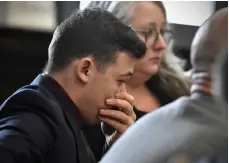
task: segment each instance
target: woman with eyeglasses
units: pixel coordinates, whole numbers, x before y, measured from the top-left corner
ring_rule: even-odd
[[[189,83],[180,65],[180,60],[173,55],[169,50],[169,47],[174,36],[172,31],[168,27],[165,7],[161,1],[136,2],[130,1],[114,1],[110,2],[104,1],[95,1],[90,3],[88,7],[100,7],[105,9],[112,13],[126,24],[131,27],[146,44],[148,49],[144,57],[139,61],[137,61],[134,70],[134,74],[130,81],[126,85],[127,92],[133,96],[135,100],[134,105],[134,110],[138,119],[149,112],[154,110],[175,100],[181,96],[188,95]],[[87,135],[90,145],[90,136],[88,133]]]
[[[174,35],[172,31],[168,27],[166,12],[164,5],[161,1],[151,1],[145,2],[141,1],[113,1],[108,3],[107,1],[91,2],[88,7],[101,7],[112,13],[135,31],[140,38],[146,43],[148,49],[145,55],[141,60],[136,62],[133,78],[127,84],[127,90],[135,99],[135,110],[138,118],[139,118],[149,112],[175,100],[179,97],[188,94],[188,80],[185,76],[180,64],[180,60],[169,51]]]

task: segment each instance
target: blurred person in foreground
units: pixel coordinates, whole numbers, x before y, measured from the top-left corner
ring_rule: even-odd
[[[227,88],[226,80],[220,82],[213,77],[213,72],[217,74],[222,74],[221,79],[225,79],[223,72],[225,73],[226,69],[219,69],[214,71],[215,63],[219,64],[217,58],[228,54],[228,9],[226,8],[216,13],[211,17],[198,29],[191,46],[191,58],[193,69],[192,77],[191,96],[185,96],[153,112],[148,114],[139,120],[124,133],[122,137],[112,146],[103,158],[101,163],[164,163],[183,162],[191,163],[195,162],[204,163],[228,162],[227,158],[228,150],[228,132],[227,103],[227,93],[223,90]],[[221,90],[219,94],[224,97],[220,100],[216,100],[214,94],[218,88]],[[215,91],[212,87],[216,84]],[[226,63],[223,68],[226,68]]]
[[[125,85],[132,75],[135,61],[144,55],[146,48],[144,43],[140,40],[132,29],[124,24],[109,12],[98,9],[86,9],[84,10],[75,12],[56,28],[51,42],[49,46],[49,55],[48,62],[43,73],[37,76],[35,80],[30,84],[19,89],[4,102],[0,108],[0,163],[94,163],[96,162],[92,153],[88,146],[81,128],[86,124],[94,125],[101,122],[105,122],[116,129],[108,141],[115,141],[130,125],[134,123],[136,116],[133,110],[133,97],[126,92]],[[114,107],[118,109],[113,110]]]
[[[189,84],[180,65],[180,60],[173,55],[171,51],[173,33],[168,27],[166,9],[161,1],[138,2],[128,1],[93,1],[87,6],[88,8],[99,7],[105,9],[110,12],[135,31],[138,35],[140,39],[146,43],[147,50],[143,58],[137,61],[134,70],[134,74],[131,79],[127,82],[126,87],[128,93],[134,96],[134,111],[138,119],[150,112],[155,110],[173,101],[182,96],[189,94]],[[89,126],[84,129],[90,146],[97,157],[99,159],[105,139],[102,133],[99,125],[92,127]]]

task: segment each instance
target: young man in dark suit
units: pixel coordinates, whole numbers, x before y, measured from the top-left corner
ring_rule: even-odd
[[[146,48],[143,42],[139,40],[136,34],[115,17],[109,13],[105,11],[97,9],[87,9],[83,11],[78,11],[58,26],[55,31],[49,47],[49,57],[48,62],[43,73],[39,75],[31,84],[21,88],[8,98],[0,107],[0,163],[93,163],[95,161],[82,133],[81,128],[84,124],[95,124],[103,122],[114,128],[114,132],[108,138],[108,144],[112,144],[135,120],[136,117],[133,111],[133,97],[125,92],[125,83],[131,78],[135,61],[145,53]]]

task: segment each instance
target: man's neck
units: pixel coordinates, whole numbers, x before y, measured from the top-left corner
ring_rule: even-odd
[[[61,72],[62,73],[46,73],[46,75],[50,76],[52,78],[62,87],[69,97],[73,102],[76,106],[81,114],[82,110],[81,111],[82,106],[81,101],[82,101],[81,99],[82,95],[81,97],[82,92],[80,88],[81,87],[76,87],[73,80],[70,76],[67,71],[65,73]]]
[[[83,89],[84,89],[82,85],[79,84],[81,83],[76,84],[76,82],[72,77],[71,72],[66,71],[66,72],[60,74],[54,73],[56,74],[47,74],[50,76],[58,82],[65,91],[76,106],[76,107],[81,115],[88,124],[94,124],[94,121],[91,120],[92,117],[91,108],[93,108],[93,104],[89,103],[88,102],[87,95],[85,95]]]
[[[81,127],[86,123],[84,117],[83,119],[82,113],[81,113],[79,108],[75,101],[74,97],[73,99],[69,92],[67,88],[66,90],[66,83],[63,82],[60,77],[58,77],[55,75],[51,75],[48,73],[42,73],[42,75],[48,77],[49,80],[52,81],[52,88],[55,89],[54,96],[60,97],[56,99],[60,100],[62,104],[63,102],[63,106],[66,106],[69,110],[77,120],[78,127]]]

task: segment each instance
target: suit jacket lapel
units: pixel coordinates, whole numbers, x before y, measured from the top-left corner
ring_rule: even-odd
[[[80,125],[79,120],[81,117],[79,114],[78,109],[75,105],[66,94],[66,92],[64,92],[63,88],[54,81],[48,76],[40,75],[30,84],[33,85],[37,85],[44,86],[48,91],[52,93],[52,94],[56,99],[60,106],[64,114],[65,118],[65,119],[75,138],[75,143],[78,153],[78,158],[80,163],[91,163],[90,158],[91,157],[87,150],[82,136],[80,132]]]
[[[77,152],[78,150],[78,161],[81,163],[90,163],[90,155],[88,155],[88,152],[84,143],[84,141],[80,132],[80,129],[76,126],[75,121],[76,120],[72,119],[71,113],[70,113],[63,108],[65,116],[66,121],[67,121],[69,126],[73,133],[76,141],[76,147],[78,148]]]

